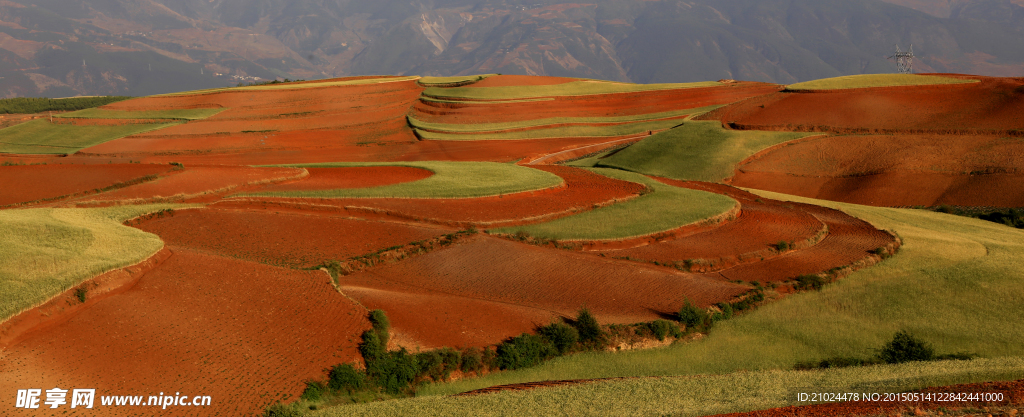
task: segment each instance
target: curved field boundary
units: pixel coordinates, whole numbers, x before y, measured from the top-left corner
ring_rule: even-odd
[[[418,84],[424,87],[459,87],[469,85],[480,81],[486,78],[497,75],[498,74],[482,74],[480,75],[458,76],[444,77],[424,76],[417,81]]]
[[[883,87],[893,87],[935,85],[968,84],[980,82],[976,79],[956,78],[930,75],[908,74],[863,74],[859,75],[844,76],[817,80],[788,85],[785,90],[797,92],[822,92],[840,90],[861,89]]]
[[[529,165],[550,165],[578,159],[584,157],[601,153],[612,148],[622,148],[650,135],[641,135],[595,144],[581,146],[568,149],[531,158],[520,162],[520,164]]]
[[[597,166],[623,169],[640,173],[676,179],[713,182],[732,177],[737,166],[751,156],[779,144],[805,138],[808,134],[743,131],[731,131],[723,129],[718,121],[688,121],[681,126],[654,135],[598,162]]]
[[[564,179],[554,174],[516,165],[487,162],[450,162],[430,161],[426,162],[363,163],[341,163],[284,165],[276,165],[280,167],[316,168],[370,166],[403,166],[427,169],[435,174],[422,180],[371,188],[304,191],[261,192],[236,194],[236,196],[326,198],[469,198],[493,196],[565,187]]]
[[[0,168],[0,176],[7,185],[4,190],[6,195],[0,197],[0,208],[19,207],[56,201],[114,190],[158,179],[160,175],[172,170],[172,165],[130,164],[102,165],[39,165],[13,166]]]
[[[437,133],[490,133],[544,127],[560,127],[574,125],[608,125],[652,121],[666,119],[673,119],[711,110],[720,106],[710,106],[704,108],[675,110],[664,112],[623,116],[601,117],[566,117],[537,119],[514,122],[466,124],[436,123],[422,121],[409,116],[407,116],[410,126],[425,131]]]
[[[622,123],[603,126],[587,125],[569,125],[562,127],[541,128],[517,131],[503,131],[492,133],[437,133],[414,128],[415,135],[422,140],[469,141],[490,140],[550,139],[571,137],[578,138],[589,138],[618,137],[638,134],[644,132],[660,131],[678,126],[685,120],[686,115],[673,118],[635,123]]]
[[[58,115],[54,117],[67,118],[110,119],[163,119],[186,120],[198,120],[207,118],[217,114],[228,108],[203,108],[137,111],[133,111],[111,110],[99,108],[92,108]]]
[[[307,89],[325,87],[377,84],[418,80],[421,76],[399,76],[393,77],[346,79],[331,81],[327,80],[323,81],[318,80],[314,81],[247,86],[219,88],[162,94],[150,96],[151,97],[182,96],[185,95],[201,95],[224,92],[243,92],[267,90],[284,90]]]
[[[68,124],[56,124],[44,119],[39,119],[0,130],[0,153],[41,154],[69,154],[89,147],[136,134],[164,128],[176,125],[181,123],[141,124],[128,124],[116,126],[79,126]]]
[[[751,124],[730,122],[726,124],[732,129],[739,131],[759,131],[796,132],[822,133],[847,135],[855,134],[897,135],[901,134],[910,135],[933,134],[970,136],[975,135],[999,135],[1015,137],[1024,137],[1024,130],[1018,129],[952,129],[948,128],[930,129],[907,129],[840,127],[825,125],[809,125],[797,124],[775,125]]]
[[[679,229],[685,226],[716,224],[728,218],[730,212],[736,213],[740,204],[731,198],[713,193],[676,187],[664,184],[639,174],[616,170],[596,168],[591,171],[617,179],[645,184],[652,192],[629,201],[548,222],[527,226],[493,229],[488,232],[499,234],[516,234],[521,232],[534,237],[559,240],[580,241],[611,241],[646,237]]]
[[[428,88],[423,92],[423,96],[444,99],[479,100],[510,100],[549,97],[567,97],[625,93],[659,90],[671,90],[721,86],[725,84],[714,82],[706,82],[667,84],[634,84],[587,80],[552,85],[536,86],[496,87]]]
[[[125,220],[179,205],[150,205],[95,209],[29,209],[0,211],[0,292],[3,296],[0,306],[0,320],[6,320],[22,311],[40,305],[92,276],[139,262],[161,249],[164,243],[156,236],[122,225]]]
[[[212,167],[191,167],[152,182],[94,196],[77,202],[78,207],[112,204],[118,205],[177,202],[203,196],[222,194],[240,187],[275,183],[302,179],[310,175],[306,169],[275,169],[231,166],[227,167],[214,166]]]

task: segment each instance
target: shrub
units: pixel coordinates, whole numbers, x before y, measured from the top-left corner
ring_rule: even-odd
[[[330,390],[337,392],[344,391],[351,392],[362,389],[365,385],[365,375],[361,372],[357,370],[350,364],[340,364],[333,367],[329,372],[329,378],[327,386]]]
[[[498,369],[497,351],[494,349],[488,348],[484,348],[482,354],[482,366],[488,369]]]
[[[514,370],[534,366],[555,355],[556,351],[552,345],[546,343],[540,336],[524,333],[519,336],[508,339],[500,344],[497,348],[497,364],[499,369],[508,370]]]
[[[779,252],[783,252],[788,250],[789,248],[790,250],[790,244],[785,241],[781,241],[774,245],[774,246]]]
[[[403,348],[397,351],[388,352],[378,359],[367,362],[367,377],[388,394],[398,394],[407,390],[419,375],[419,367],[416,356],[409,353]]]
[[[461,353],[458,351],[447,347],[440,349],[439,353],[443,367],[442,374],[442,379],[447,380],[452,372],[460,368],[461,360]]]
[[[658,319],[647,324],[654,337],[661,341],[663,341],[671,333],[674,337],[679,331],[677,326],[674,330],[675,325],[669,321]]]
[[[823,287],[826,282],[824,278],[816,275],[801,275],[796,278],[797,284],[795,285],[795,289],[800,290],[807,290],[812,289],[816,291],[820,291]]]
[[[264,414],[264,417],[301,417],[302,413],[294,409],[293,407],[279,403],[277,403],[267,408]]]
[[[728,319],[733,317],[734,313],[733,308],[731,304],[722,302],[723,303],[718,303],[718,306],[721,310],[721,314],[723,319]]]
[[[484,364],[483,359],[483,350],[476,348],[468,348],[462,352],[462,358],[460,368],[462,372],[479,372]]]
[[[537,332],[547,342],[554,347],[558,355],[563,355],[569,352],[576,344],[580,340],[578,329],[563,323],[553,323],[539,328]]]
[[[578,313],[574,326],[578,332],[579,342],[586,344],[600,344],[604,339],[604,333],[595,317],[590,313],[588,309],[582,308]]]
[[[419,367],[418,374],[428,376],[435,381],[441,381],[443,372],[443,363],[439,351],[435,350],[420,353],[415,356]]]
[[[361,338],[362,340],[358,346],[358,350],[363,358],[368,364],[383,357],[386,353],[386,347],[382,345],[378,333],[372,330],[368,330],[362,333]]]
[[[388,346],[390,323],[384,311],[378,309],[370,312],[368,318],[372,325],[375,332],[377,332],[383,346]]]
[[[881,360],[891,364],[913,361],[925,361],[934,359],[935,355],[933,350],[929,345],[922,341],[901,330],[895,334],[894,338],[881,349],[878,355]]]
[[[679,313],[679,321],[685,326],[687,330],[694,329],[703,324],[708,317],[706,311],[699,308],[694,305],[691,300],[686,299]]]
[[[74,295],[79,301],[83,303],[86,301],[87,295],[88,290],[87,289],[83,287],[75,288]]]
[[[302,399],[313,402],[321,400],[326,392],[327,388],[322,382],[316,381],[306,381],[306,387],[301,395]]]

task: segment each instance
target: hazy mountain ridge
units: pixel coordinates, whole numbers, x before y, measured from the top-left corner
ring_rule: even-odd
[[[600,0],[585,4],[554,1],[384,0],[371,2],[340,0],[18,0],[0,3],[0,96],[62,96],[80,94],[147,94],[226,85],[282,77],[309,79],[364,74],[450,75],[491,72],[582,77],[637,82],[695,81],[728,78],[786,83],[847,74],[889,72],[895,67],[886,58],[896,42],[905,48],[914,43],[918,71],[961,72],[1008,76],[1024,74],[1024,0],[856,0],[670,0],[654,1]]]

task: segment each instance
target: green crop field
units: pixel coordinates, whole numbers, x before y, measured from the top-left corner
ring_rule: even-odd
[[[563,84],[536,86],[486,87],[441,88],[437,87],[428,88],[423,92],[424,96],[439,98],[470,99],[477,100],[507,100],[545,97],[576,96],[638,92],[659,90],[682,89],[723,86],[717,82],[673,83],[669,84],[633,84],[592,80],[583,80]]]
[[[535,237],[562,240],[592,240],[617,239],[648,235],[673,229],[721,214],[736,206],[737,202],[731,198],[718,194],[666,185],[641,175],[617,170],[597,168],[592,171],[612,178],[645,184],[652,189],[651,193],[623,202],[539,224],[495,229],[488,231],[494,233],[516,233],[521,231]]]
[[[313,168],[324,167],[381,166],[402,166],[422,168],[432,171],[433,175],[421,180],[398,184],[367,188],[306,191],[290,191],[238,194],[240,196],[292,197],[347,198],[465,198],[491,196],[550,188],[564,183],[561,177],[547,172],[511,164],[488,162],[454,162],[426,161],[420,162],[368,163],[340,163],[285,165],[280,166]]]
[[[5,153],[36,154],[69,154],[85,148],[131,135],[159,129],[177,124],[176,123],[142,124],[129,124],[117,126],[78,126],[67,124],[52,124],[44,119],[39,119],[6,128],[0,130],[0,152]]]
[[[664,112],[621,116],[597,117],[567,117],[536,119],[511,122],[463,124],[435,123],[422,121],[409,117],[409,122],[412,127],[436,132],[463,133],[494,132],[508,130],[533,128],[546,126],[570,124],[576,125],[599,124],[619,124],[652,121],[662,119],[673,119],[694,114],[704,113],[722,106],[710,106],[701,108],[676,110]]]
[[[895,365],[804,371],[760,371],[687,377],[664,377],[603,381],[575,385],[460,397],[425,396],[416,398],[342,406],[314,412],[307,415],[322,417],[345,416],[394,416],[398,415],[473,416],[565,415],[696,416],[759,410],[798,404],[795,397],[798,388],[813,389],[826,389],[830,392],[901,392],[933,386],[1024,378],[1024,359],[1010,357],[964,361],[916,362]]]
[[[148,205],[143,206],[124,206],[90,209],[57,209],[43,208],[0,211],[0,295],[0,321],[5,320],[25,309],[41,303],[87,279],[106,271],[134,264],[145,259],[163,247],[163,242],[155,235],[121,224],[124,220],[179,205]]]
[[[110,110],[94,108],[72,112],[53,116],[55,117],[70,118],[120,119],[164,119],[187,120],[195,120],[204,119],[226,110],[226,108],[175,109],[171,110],[135,111],[128,111]]]
[[[230,91],[275,90],[303,89],[312,88],[357,85],[375,84],[416,80],[422,78],[418,76],[404,76],[402,77],[374,78],[351,80],[312,82],[290,83],[266,84],[235,87],[228,87],[189,91],[155,95],[151,97],[185,95],[209,94]]]
[[[683,123],[683,117],[678,118],[600,126],[584,125],[575,125],[515,131],[507,131],[491,133],[439,133],[416,129],[417,135],[426,140],[514,140],[564,138],[568,137],[581,138],[592,137],[596,138],[605,137],[616,137],[645,134],[649,131],[668,129]]]
[[[609,157],[596,162],[596,166],[618,168],[641,173],[685,180],[718,181],[731,177],[738,163],[759,151],[780,143],[809,136],[814,134],[759,131],[735,131],[723,129],[719,121],[689,121],[682,126],[651,136]]]
[[[921,210],[869,207],[753,191],[765,197],[833,207],[870,222],[877,227],[895,230],[905,241],[899,254],[877,265],[856,272],[818,292],[809,292],[788,296],[749,313],[717,324],[707,337],[697,342],[641,351],[584,354],[560,358],[533,368],[443,384],[431,385],[420,391],[421,395],[444,395],[500,384],[547,380],[636,376],[695,375],[792,368],[797,362],[837,357],[869,357],[899,330],[905,330],[933,345],[937,353],[972,352],[988,358],[1024,356],[1020,335],[1024,333],[1024,322],[1018,319],[1024,314],[1024,286],[1024,231],[985,221]],[[624,402],[630,393],[622,391],[618,399]],[[894,372],[893,379],[908,377]],[[579,402],[567,406],[586,407]]]
[[[419,79],[418,83],[423,86],[427,86],[460,85],[464,85],[473,83],[497,74],[483,74],[481,75],[453,76],[447,77],[442,77],[426,76]]]
[[[907,74],[864,74],[816,80],[794,84],[787,86],[787,90],[795,91],[806,90],[821,90],[904,86],[953,84],[976,83],[978,80],[925,75]]]

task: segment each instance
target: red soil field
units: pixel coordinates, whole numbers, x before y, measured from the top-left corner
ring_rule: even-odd
[[[829,136],[800,141],[765,152],[740,164],[732,183],[739,186],[763,189],[816,198],[880,206],[950,205],[1016,207],[1024,205],[1024,194],[1004,192],[1024,186],[1024,139],[994,135],[879,135]]]
[[[24,165],[0,166],[0,183],[4,184],[0,196],[0,206],[4,206],[72,195],[86,192],[124,182],[169,171],[172,167],[168,165],[140,164],[121,164],[67,165],[48,164],[46,165]]]
[[[930,393],[1002,393],[1004,400],[991,402],[977,401],[942,402],[936,401],[866,401],[820,404],[801,406],[793,406],[742,413],[721,414],[717,417],[812,417],[855,416],[930,415],[976,415],[981,416],[1006,415],[1010,416],[1019,415],[1017,408],[1024,404],[1024,380],[1002,382],[988,382],[929,388],[912,392]],[[1002,410],[1005,414],[995,410]]]
[[[530,192],[491,197],[459,199],[374,199],[365,198],[351,199],[266,198],[257,196],[256,201],[309,204],[342,208],[352,216],[365,216],[369,213],[382,214],[399,218],[465,227],[472,225],[482,227],[495,227],[499,224],[508,225],[529,223],[561,217],[592,209],[594,205],[632,198],[638,195],[645,188],[640,184],[608,178],[578,168],[561,166],[535,166],[534,168],[553,173],[564,178],[566,187],[538,192]]]
[[[322,213],[299,213],[291,211],[198,209],[176,210],[173,215],[144,221],[137,228],[158,235],[166,244],[184,247],[211,254],[286,267],[303,268],[315,266],[329,260],[341,260],[394,246],[427,239],[452,232],[452,229],[426,225],[410,225],[391,222],[373,221],[344,218]]]
[[[337,293],[321,271],[298,271],[198,253],[187,249],[171,247],[173,255],[126,292],[96,302],[61,324],[26,336],[18,343],[6,348],[0,369],[0,390],[11,393],[25,388],[95,388],[98,395],[155,395],[159,393],[212,396],[212,405],[199,411],[193,407],[169,407],[165,410],[149,407],[101,407],[97,397],[94,410],[60,408],[72,415],[90,416],[97,414],[123,416],[150,412],[168,416],[206,415],[233,416],[261,413],[264,406],[280,400],[293,400],[302,392],[304,379],[323,377],[323,368],[359,359],[356,349],[359,334],[368,327],[366,310]],[[38,415],[38,410],[22,410],[6,408],[7,415]]]
[[[575,97],[556,97],[550,100],[512,103],[491,102],[481,103],[441,103],[426,101],[417,101],[410,116],[422,121],[457,124],[487,123],[530,120],[557,117],[602,117],[647,114],[725,104],[748,98],[778,91],[780,87],[773,84],[746,82],[713,87],[583,96]]]
[[[505,74],[488,77],[480,81],[467,85],[470,87],[492,87],[515,86],[529,86],[552,85],[562,84],[570,82],[579,81],[579,79],[573,78],[558,77],[536,76],[514,75],[506,75]]]
[[[321,190],[359,188],[374,187],[409,182],[424,179],[433,175],[431,171],[422,168],[393,166],[371,166],[367,167],[304,168],[309,172],[309,176],[296,181],[265,186],[259,189],[260,192]]]
[[[937,131],[974,129],[1003,131],[1024,128],[1024,78],[999,78],[968,76],[982,81],[978,83],[968,84],[836,90],[825,92],[780,92],[756,99],[737,103],[714,115],[716,119],[754,129],[777,128],[803,130],[817,126],[841,129],[873,129]]]
[[[181,171],[173,173],[158,180],[84,198],[78,201],[83,203],[104,202],[174,201],[210,196],[248,185],[259,184],[300,178],[308,174],[303,170],[296,168],[267,168],[228,166],[201,166],[199,167],[187,167]]]
[[[807,248],[789,252],[762,262],[743,264],[721,271],[714,275],[731,280],[770,282],[788,280],[804,274],[816,274],[833,268],[847,266],[868,257],[873,249],[890,246],[896,239],[887,233],[876,229],[868,223],[836,210],[807,204],[790,203],[796,208],[813,215],[828,226],[828,235],[820,242]]]
[[[714,192],[728,196],[740,202],[741,208],[739,216],[734,220],[712,229],[674,239],[628,249],[601,251],[609,257],[628,257],[634,259],[667,263],[704,260],[700,265],[708,265],[714,269],[735,265],[741,262],[755,262],[778,255],[773,246],[780,242],[794,243],[799,250],[815,243],[825,229],[825,225],[811,214],[787,203],[764,198],[727,186],[703,183],[694,183],[664,179],[658,179],[671,185]]]
[[[635,264],[589,254],[544,248],[481,235],[461,240],[452,246],[402,261],[355,273],[341,278],[340,286],[396,291],[395,285],[411,286],[419,290],[531,308],[571,317],[584,305],[603,323],[628,323],[658,319],[679,309],[685,297],[703,306],[730,299],[747,291],[748,287],[659,267]],[[428,310],[419,312],[410,324],[393,318],[392,323],[401,333],[410,334],[424,322],[445,321],[454,324],[450,327],[431,329],[437,334],[433,340],[459,340],[463,320],[476,320],[488,311],[471,311],[469,303],[462,303],[465,308],[440,311]],[[397,311],[401,304],[390,307],[391,297],[378,296],[373,299],[386,311]]]

